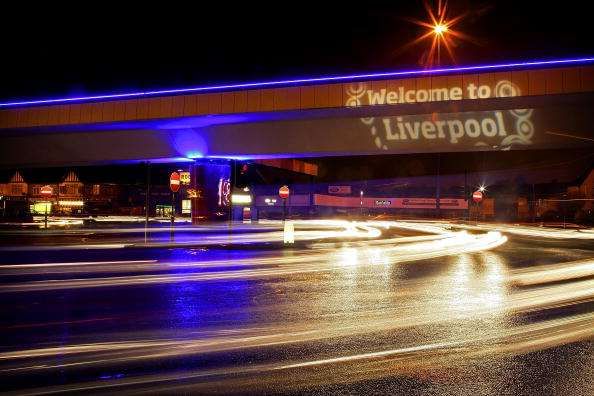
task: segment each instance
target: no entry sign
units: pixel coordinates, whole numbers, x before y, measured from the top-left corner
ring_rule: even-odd
[[[283,199],[285,199],[289,197],[290,193],[289,187],[285,185],[279,188],[279,197]]]
[[[482,201],[483,197],[483,195],[481,191],[477,190],[472,194],[472,198],[474,202],[478,203]]]
[[[172,172],[170,176],[170,188],[173,193],[178,192],[178,191],[180,187],[180,177],[179,173],[175,172]]]

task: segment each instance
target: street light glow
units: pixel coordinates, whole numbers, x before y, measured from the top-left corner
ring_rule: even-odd
[[[434,34],[440,36],[441,36],[448,31],[448,28],[446,24],[440,23],[438,23],[434,25],[433,30]]]
[[[455,46],[455,41],[462,40],[473,42],[476,40],[454,27],[462,20],[466,17],[467,13],[458,15],[452,15],[449,11],[448,2],[439,0],[437,4],[437,9],[433,9],[427,1],[423,2],[428,15],[428,20],[424,21],[413,19],[408,19],[413,23],[426,29],[423,33],[408,45],[412,45],[426,41],[430,41],[430,46],[422,55],[420,60],[425,66],[429,68],[435,65],[441,66],[441,47],[444,47],[452,63],[456,63],[455,57],[453,51]]]

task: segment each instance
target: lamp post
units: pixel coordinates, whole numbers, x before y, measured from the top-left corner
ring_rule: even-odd
[[[436,180],[436,193],[435,191],[436,198],[435,203],[436,201],[436,218],[440,219],[441,215],[440,200],[440,170],[441,162],[440,153],[438,153],[437,155],[437,159]]]
[[[566,226],[566,205],[567,195],[565,192],[563,195],[563,199],[561,203],[563,218],[563,227],[565,230]]]
[[[440,58],[441,46],[441,42],[444,38],[444,34],[448,32],[448,27],[445,23],[441,22],[438,22],[434,24],[433,29],[433,34],[434,34],[437,46],[437,65],[440,66]]]
[[[360,190],[360,213],[361,219],[363,216],[363,190]]]
[[[147,243],[148,231],[149,216],[150,212],[149,213],[150,203],[150,163],[148,160],[146,163],[146,185],[145,208],[145,219],[144,236],[144,240],[145,244]]]
[[[484,195],[481,197],[481,201],[476,202],[476,207],[477,209],[476,214],[477,212],[476,219],[478,225],[478,221],[481,214],[480,205],[480,203],[482,200],[486,191],[486,186],[483,184],[482,184],[478,187],[478,191]],[[484,221],[484,216],[483,219]]]

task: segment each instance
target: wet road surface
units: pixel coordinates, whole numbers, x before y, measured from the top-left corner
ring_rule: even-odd
[[[483,394],[551,394],[594,395],[594,234],[504,226],[467,226],[443,223],[379,222],[297,222],[296,245],[283,248],[279,225],[236,225],[231,232],[219,226],[181,229],[172,243],[167,230],[154,230],[146,243],[140,229],[56,231],[51,237],[38,238],[39,232],[5,233],[0,251],[0,297],[1,311],[0,372],[3,392],[28,393],[76,392],[97,393],[298,393]]]

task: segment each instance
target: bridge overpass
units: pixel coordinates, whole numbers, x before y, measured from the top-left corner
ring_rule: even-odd
[[[209,86],[192,88],[41,100],[15,101],[0,104],[0,167],[19,167],[77,165],[140,161],[191,161],[198,158],[269,158],[429,152],[531,149],[584,146],[594,144],[594,58],[584,58],[435,69]]]

